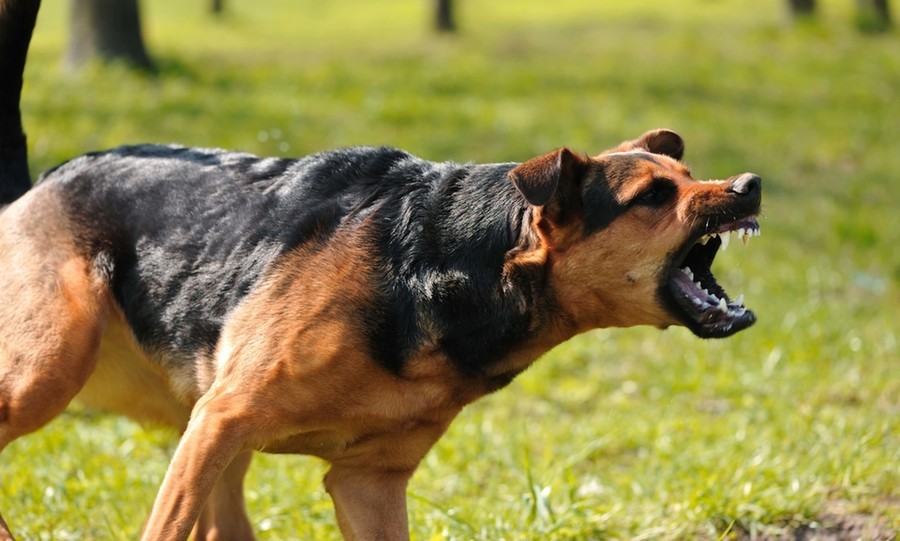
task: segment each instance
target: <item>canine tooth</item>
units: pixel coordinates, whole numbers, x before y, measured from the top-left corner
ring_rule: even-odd
[[[741,294],[735,299],[735,304],[738,306],[743,306],[743,302],[744,296],[745,295]]]
[[[720,235],[721,241],[721,249],[723,252],[726,251],[730,241],[730,233],[729,231],[725,231]]]
[[[728,314],[728,310],[726,301],[724,298],[720,299],[718,305],[718,309],[724,313]]]

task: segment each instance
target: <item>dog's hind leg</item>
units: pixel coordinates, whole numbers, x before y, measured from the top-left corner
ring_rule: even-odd
[[[30,210],[26,201],[41,195],[33,191],[0,214],[0,451],[16,438],[38,429],[58,415],[83,386],[96,363],[106,308],[105,286],[95,275],[91,262],[78,254],[57,209]],[[0,523],[0,539],[11,536],[8,529]]]

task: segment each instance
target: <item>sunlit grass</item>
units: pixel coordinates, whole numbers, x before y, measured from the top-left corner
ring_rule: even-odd
[[[460,1],[461,35],[435,37],[427,31],[426,1],[231,1],[225,20],[214,20],[197,4],[145,0],[148,42],[162,69],[155,79],[118,67],[94,67],[74,75],[61,69],[65,19],[61,3],[45,3],[29,62],[23,106],[34,172],[88,150],[144,140],[239,148],[262,154],[295,155],[351,144],[391,144],[435,160],[480,161],[522,160],[562,145],[593,153],[655,126],[676,128],[687,140],[687,160],[697,176],[719,178],[750,170],[764,177],[763,236],[745,249],[736,245],[717,259],[717,274],[730,292],[743,293],[760,318],[757,326],[727,341],[701,342],[683,330],[628,329],[595,332],[559,347],[505,390],[468,408],[425,460],[410,487],[410,516],[414,539],[717,538],[725,532],[757,532],[811,521],[834,500],[900,524],[900,382],[897,352],[900,268],[897,202],[900,191],[900,39],[894,34],[867,36],[856,32],[848,6],[828,1],[818,22],[789,26],[781,1],[592,2]],[[0,458],[0,511],[23,539],[118,539],[138,536],[173,445],[167,434],[75,408],[42,431],[13,443]],[[310,458],[259,456],[251,469],[247,488],[250,511],[262,539],[337,538],[331,502],[319,484],[325,466]]]

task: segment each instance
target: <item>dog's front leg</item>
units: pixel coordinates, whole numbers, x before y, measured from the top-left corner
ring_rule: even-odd
[[[413,471],[390,471],[334,465],[325,477],[325,486],[334,501],[338,523],[344,538],[348,541],[401,541],[409,539],[406,503],[406,488]]]
[[[244,451],[238,455],[224,471],[207,499],[206,504],[196,523],[191,537],[192,541],[249,541],[254,539],[253,531],[246,513],[243,489],[243,480],[252,459],[252,451]]]
[[[324,478],[325,487],[334,501],[339,527],[347,541],[392,541],[409,539],[406,499],[406,490],[409,479],[424,456],[446,429],[452,419],[458,412],[458,408],[449,408],[430,418],[406,422],[401,430],[363,437],[355,444],[347,448],[343,455],[332,461],[330,470]]]
[[[240,453],[248,450],[254,423],[250,422],[237,411],[233,405],[241,401],[222,393],[217,393],[214,388],[198,402],[171,462],[142,537],[143,541],[182,541],[187,539],[211,491],[222,473]]]

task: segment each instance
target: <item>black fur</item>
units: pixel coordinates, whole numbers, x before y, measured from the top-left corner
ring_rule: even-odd
[[[659,160],[650,153],[636,152],[618,156],[613,164],[603,167],[594,182],[587,182],[583,188],[582,196],[585,208],[584,219],[584,226],[587,234],[595,232],[608,226],[628,208],[630,202],[619,200],[616,195],[623,185],[633,179],[641,167],[641,161],[647,161],[659,165]]]
[[[298,246],[328,241],[338,229],[367,237],[377,269],[376,303],[363,313],[373,357],[390,371],[401,374],[408,356],[427,340],[439,344],[462,373],[477,376],[525,335],[535,321],[536,295],[546,295],[541,269],[527,269],[504,277],[506,255],[534,241],[525,233],[532,209],[506,176],[516,164],[468,165],[429,162],[392,148],[355,148],[323,153],[296,160],[262,159],[238,152],[146,145],[120,148],[79,157],[46,174],[42,181],[58,188],[90,256],[108,272],[112,290],[140,344],[175,361],[214,348],[227,315],[261,279],[279,257]]]

